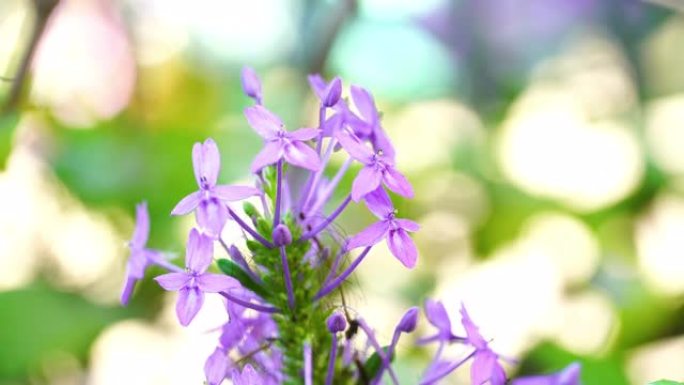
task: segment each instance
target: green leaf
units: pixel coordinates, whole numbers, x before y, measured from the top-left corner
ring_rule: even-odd
[[[4,169],[6,164],[7,159],[11,150],[12,144],[12,138],[16,127],[19,120],[19,115],[15,113],[11,113],[6,115],[0,116],[0,169]]]
[[[669,380],[660,380],[651,383],[648,385],[684,385],[684,383],[680,382],[673,381]]]
[[[217,261],[218,266],[223,273],[236,279],[246,288],[252,291],[263,298],[268,298],[269,295],[268,291],[255,281],[238,265],[232,261],[224,258]]]
[[[364,371],[368,379],[373,379],[377,375],[379,371],[382,366],[382,361],[377,351],[368,358],[364,364]],[[387,354],[389,350],[389,345],[382,348],[384,354]],[[390,362],[394,362],[394,354],[390,358]]]
[[[0,313],[2,317],[0,332],[0,379],[23,378],[38,368],[58,352],[71,354],[83,362],[87,359],[90,346],[101,330],[110,324],[133,314],[131,310],[118,307],[107,307],[94,304],[75,294],[60,292],[45,285],[37,284],[31,287],[0,293]]]
[[[252,203],[248,202],[244,202],[243,205],[243,209],[246,215],[251,218],[255,218],[259,216],[259,214],[256,208]]]

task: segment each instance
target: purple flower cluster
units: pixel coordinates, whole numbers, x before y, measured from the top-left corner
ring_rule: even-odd
[[[188,235],[184,269],[169,263],[160,252],[146,248],[149,229],[149,220],[145,203],[138,206],[136,228],[130,244],[131,254],[121,301],[126,305],[137,281],[143,278],[147,267],[153,263],[169,270],[154,279],[163,289],[177,292],[176,314],[181,325],[188,326],[201,309],[207,293],[223,297],[228,317],[214,351],[208,357],[204,368],[208,385],[218,385],[229,379],[236,385],[299,383],[352,384],[379,384],[386,374],[395,385],[400,383],[392,365],[400,336],[415,331],[420,309],[411,307],[398,322],[389,345],[383,346],[364,317],[350,317],[342,296],[341,311],[332,298],[375,245],[385,241],[392,255],[407,268],[414,268],[418,259],[418,251],[409,234],[419,230],[419,224],[400,218],[388,191],[405,198],[413,198],[412,185],[397,168],[394,149],[381,124],[380,114],[370,93],[361,87],[350,86],[351,101],[342,98],[343,83],[338,77],[327,83],[318,75],[309,76],[309,82],[319,101],[318,127],[287,130],[282,120],[264,106],[261,82],[253,70],[244,68],[241,79],[244,93],[255,102],[244,111],[247,122],[263,140],[263,147],[252,161],[251,172],[255,178],[255,187],[217,184],[221,163],[218,145],[210,138],[192,147],[192,162],[198,190],[187,195],[171,211],[172,216],[195,213],[196,225]],[[438,331],[418,341],[423,344],[438,342],[437,354],[420,384],[436,384],[468,360],[472,360],[471,375],[473,385],[503,385],[507,379],[498,354],[491,350],[463,306],[461,312],[466,337],[454,336],[446,309],[441,303],[428,300],[425,307],[426,318]],[[348,206],[362,201],[379,220],[357,234],[341,238],[330,226]],[[517,385],[573,385],[578,383],[577,370],[572,367],[556,375],[515,380]],[[473,348],[468,356],[457,362],[444,361],[441,357],[444,347],[456,341]],[[244,245],[228,245],[221,236],[227,221],[234,221],[244,232]],[[349,192],[339,195],[341,181],[355,162],[359,164]],[[216,263],[223,274],[213,273],[214,247],[218,243],[228,256]],[[233,205],[250,197],[258,198],[262,208],[246,202],[240,211]],[[335,151],[347,156],[339,167],[331,159]],[[350,263],[344,258],[356,249],[362,249]],[[364,338],[366,349],[359,349],[354,338]],[[344,196],[339,202],[333,202],[333,197]]]

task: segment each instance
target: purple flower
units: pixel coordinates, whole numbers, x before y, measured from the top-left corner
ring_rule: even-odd
[[[391,202],[389,197],[382,187],[379,187],[365,196],[366,205],[380,220],[359,233],[352,237],[347,244],[347,251],[359,247],[376,245],[385,237],[388,246],[393,255],[408,268],[414,268],[417,258],[417,250],[415,245],[407,233],[419,230],[419,225],[411,220],[395,218],[396,212]]]
[[[204,370],[208,385],[218,385],[222,383],[228,371],[228,369],[231,363],[226,351],[222,347],[217,347],[213,353],[208,358],[205,364]]]
[[[364,165],[354,180],[352,187],[352,199],[357,202],[367,194],[377,189],[382,183],[390,190],[404,197],[413,198],[413,191],[412,187],[408,181],[394,166],[394,160],[386,155],[381,150],[375,153],[362,142],[357,136],[352,133],[343,131],[338,131],[337,138],[340,143],[352,158],[360,162]]]
[[[421,342],[430,342],[436,340],[446,342],[450,342],[460,338],[453,335],[450,319],[446,310],[442,302],[429,299],[427,299],[425,303],[425,312],[428,320],[438,331],[435,336],[426,338]]]
[[[243,91],[247,96],[251,98],[258,104],[262,104],[262,92],[260,79],[256,73],[251,67],[246,66],[242,68],[241,77],[241,82]]]
[[[473,385],[482,385],[488,383],[491,385],[504,385],[506,382],[506,375],[502,367],[498,361],[499,356],[489,348],[488,344],[479,332],[477,327],[470,318],[464,305],[462,304],[460,311],[462,318],[462,324],[466,332],[466,342],[475,348],[473,360],[471,367],[471,381]]]
[[[550,375],[521,377],[512,381],[512,385],[581,385],[580,376],[581,366],[579,363],[575,362],[569,365],[562,370],[556,373]]]
[[[252,163],[251,169],[255,173],[269,165],[274,164],[283,159],[289,163],[309,170],[316,171],[322,166],[319,157],[314,150],[304,142],[318,137],[318,129],[304,128],[291,132],[286,131],[281,119],[261,105],[246,108],[245,115],[250,125],[265,141],[265,146]]]
[[[179,295],[176,310],[179,321],[183,326],[187,326],[195,316],[202,306],[205,292],[216,293],[240,287],[239,283],[234,279],[226,275],[205,273],[213,259],[213,240],[200,234],[196,229],[192,229],[188,239],[186,255],[186,272],[169,273],[154,278],[165,290],[174,291],[179,291]]]
[[[145,270],[150,264],[155,263],[165,266],[170,265],[164,259],[161,252],[145,248],[148,239],[150,224],[146,201],[136,205],[136,224],[132,238],[128,244],[131,252],[127,265],[126,279],[121,296],[121,302],[124,306],[128,303],[136,282],[144,277]]]
[[[192,154],[195,178],[200,189],[188,195],[179,202],[172,211],[171,215],[184,215],[196,209],[196,218],[199,225],[202,230],[213,237],[218,237],[228,218],[228,210],[224,202],[238,201],[261,193],[256,188],[245,186],[216,185],[220,167],[220,155],[216,144],[212,139],[208,139],[203,143],[194,143]]]
[[[260,385],[264,384],[266,380],[250,365],[246,364],[241,373],[237,369],[233,371],[232,376],[232,380],[234,385]]]

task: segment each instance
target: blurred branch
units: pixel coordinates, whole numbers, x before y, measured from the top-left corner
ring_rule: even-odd
[[[336,38],[344,23],[348,18],[356,13],[358,6],[357,0],[343,0],[341,5],[330,21],[323,24],[327,27],[320,32],[320,44],[312,56],[307,69],[308,73],[320,73],[324,68]]]
[[[682,0],[643,0],[647,3],[658,5],[675,10],[680,12],[684,12],[684,1]]]
[[[34,56],[36,49],[45,29],[50,16],[60,0],[31,0],[36,17],[28,45],[21,59],[16,75],[10,79],[3,78],[3,80],[10,80],[12,83],[7,99],[2,107],[0,114],[6,114],[16,109],[21,99],[23,90],[28,76],[29,68]]]

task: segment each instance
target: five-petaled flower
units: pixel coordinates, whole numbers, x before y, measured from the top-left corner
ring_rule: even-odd
[[[380,220],[365,229],[351,238],[348,242],[346,247],[348,251],[358,247],[375,245],[385,238],[388,246],[393,255],[408,268],[414,267],[417,259],[417,250],[415,245],[407,233],[419,230],[419,225],[411,220],[396,218],[396,211],[393,206],[389,197],[382,187],[377,187],[375,190],[365,195],[365,202],[370,211],[377,216]]]
[[[202,306],[205,292],[217,293],[241,287],[239,283],[231,277],[221,274],[205,273],[213,259],[213,239],[200,234],[196,229],[192,229],[188,239],[186,255],[186,271],[169,273],[154,278],[165,290],[174,291],[179,291],[176,313],[181,324],[185,327],[191,322]]]
[[[274,164],[283,159],[290,164],[314,171],[318,170],[321,166],[320,158],[312,148],[304,142],[319,137],[319,130],[312,128],[304,128],[290,132],[286,131],[280,118],[262,106],[256,105],[245,109],[245,115],[250,125],[265,141],[264,148],[258,153],[251,166],[252,172],[257,172],[269,165]]]
[[[386,155],[382,151],[374,152],[367,146],[354,134],[348,131],[340,130],[336,136],[339,142],[352,158],[364,164],[364,166],[353,181],[351,195],[353,200],[357,202],[362,198],[379,187],[382,183],[390,190],[404,197],[413,198],[413,190],[411,185],[408,181],[394,166],[394,160]]]
[[[219,235],[228,218],[228,210],[225,203],[244,199],[261,193],[258,189],[246,186],[216,185],[220,168],[220,155],[216,144],[212,139],[208,139],[203,143],[194,143],[192,154],[194,172],[197,183],[200,189],[184,197],[175,207],[172,211],[171,215],[184,215],[196,209],[196,216],[197,222],[203,232],[215,238]]]

